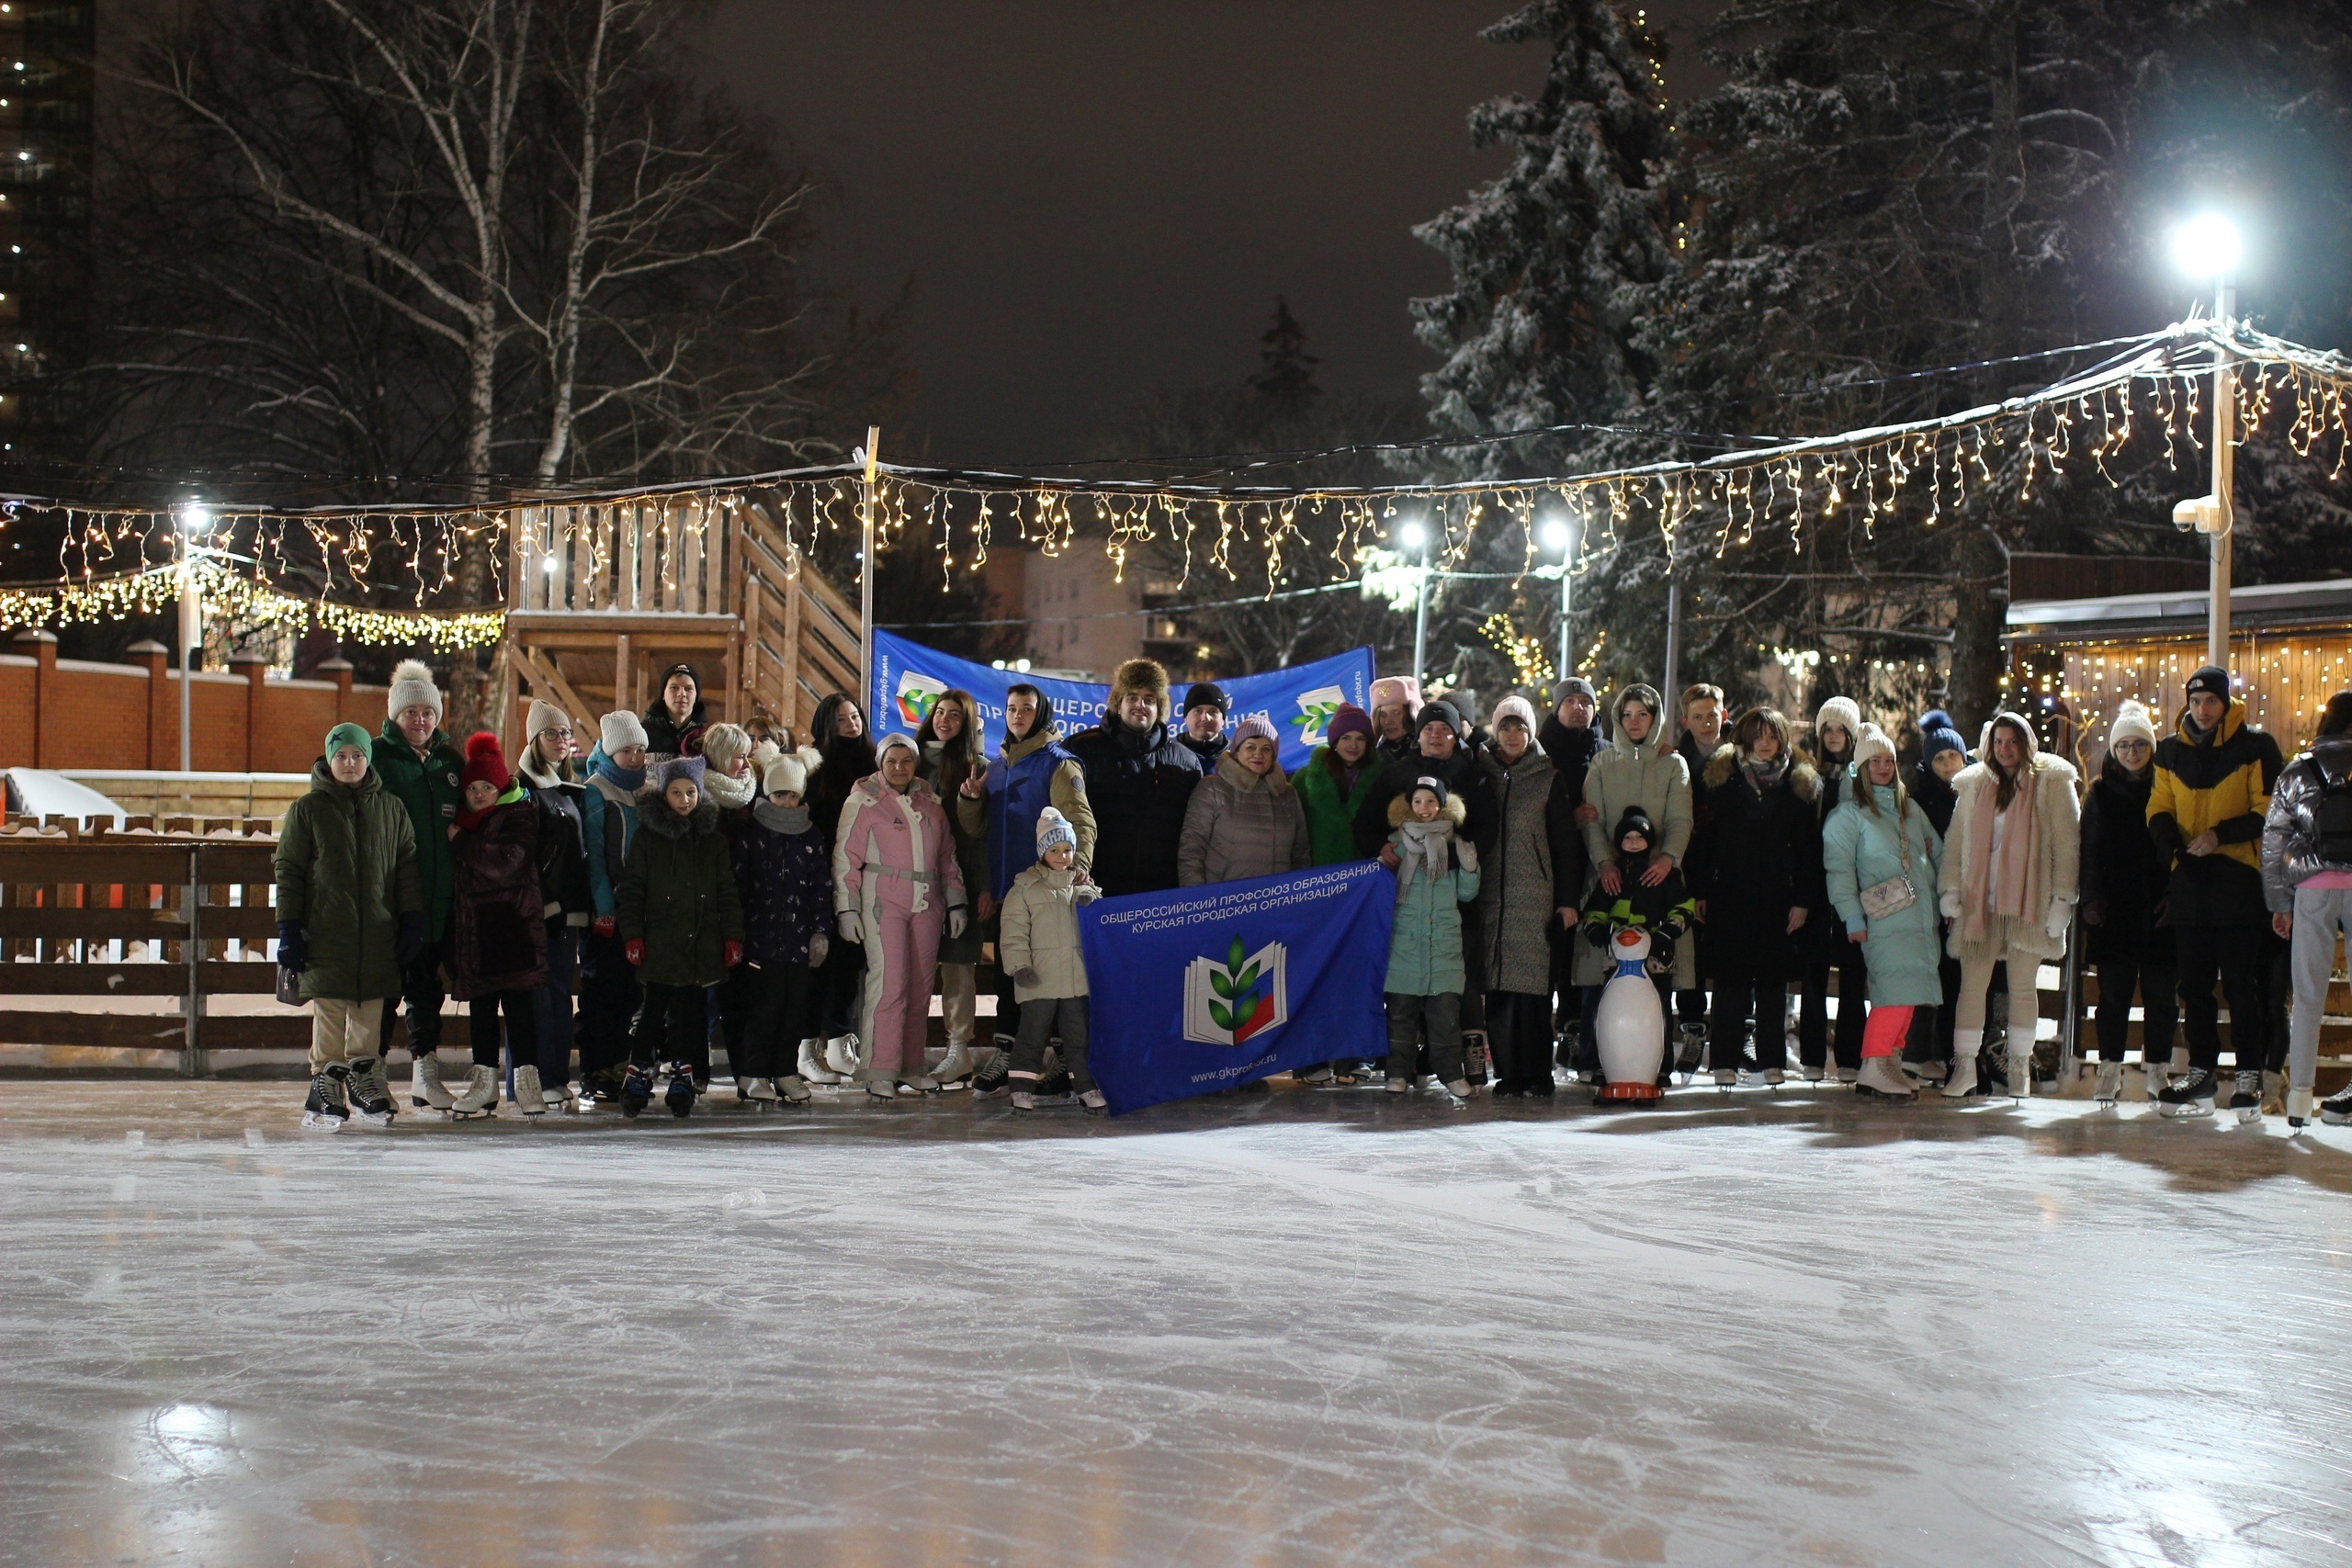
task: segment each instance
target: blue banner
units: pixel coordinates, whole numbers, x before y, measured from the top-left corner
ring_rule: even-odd
[[[1395,876],[1376,861],[1344,863],[1299,873],[1097,901],[1077,911],[1090,993],[1090,1068],[1114,1113],[1210,1092],[1330,1059],[1385,1054],[1383,991],[1396,891]]]
[[[937,694],[957,687],[972,694],[979,707],[991,757],[1001,748],[1004,693],[1012,684],[1027,682],[1047,694],[1066,735],[1100,723],[1107,705],[1109,685],[1046,678],[966,660],[879,630],[875,633],[874,682],[867,710],[874,735],[916,732]],[[1333,658],[1261,674],[1238,676],[1218,682],[1231,702],[1227,728],[1253,714],[1266,717],[1282,739],[1279,763],[1286,773],[1295,772],[1326,739],[1327,722],[1342,701],[1365,708],[1375,671],[1372,649],[1363,648]],[[1183,686],[1171,690],[1171,701],[1181,701]]]

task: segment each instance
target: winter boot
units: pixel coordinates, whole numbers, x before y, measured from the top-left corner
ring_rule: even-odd
[[[2218,1085],[2215,1073],[2211,1069],[2198,1067],[2165,1086],[2158,1094],[2159,1113],[2168,1118],[2188,1119],[2209,1117],[2213,1114]]]
[[[1296,1081],[1303,1085],[1318,1086],[1329,1086],[1333,1082],[1334,1075],[1329,1064],[1320,1064],[1295,1076]]]
[[[1034,1093],[1025,1089],[1012,1091],[1010,1097],[1011,1108],[1020,1111],[1029,1111],[1036,1109],[1037,1100]]]
[[[1081,1107],[1091,1112],[1102,1112],[1107,1111],[1107,1101],[1101,1090],[1090,1088],[1079,1096],[1079,1102]]]
[[[2119,1103],[2122,1090],[2123,1070],[2120,1063],[2104,1062],[2098,1066],[2093,1097],[2096,1103],[2104,1108],[2112,1108]]]
[[[322,1129],[332,1133],[341,1131],[349,1114],[346,1100],[348,1070],[343,1064],[335,1063],[323,1067],[314,1076],[306,1103],[301,1124],[305,1129]]]
[[[1856,1067],[1849,1067],[1840,1066],[1836,1070],[1837,1080],[1843,1085],[1851,1086],[1860,1082],[1860,1069]]]
[[[827,1066],[845,1079],[852,1077],[859,1070],[859,1041],[854,1032],[844,1032],[827,1041],[824,1049],[824,1060]]]
[[[2229,1108],[2235,1112],[2238,1124],[2245,1125],[2260,1122],[2263,1093],[2262,1074],[2259,1070],[2238,1070],[2234,1076]]]
[[[2319,1110],[2322,1122],[2329,1125],[2343,1125],[2352,1122],[2352,1084],[2347,1084],[2346,1089],[2320,1102]]]
[[[428,1052],[415,1056],[413,1061],[412,1100],[414,1107],[448,1111],[456,1102],[445,1085],[440,1063],[436,1054]]]
[[[369,1056],[354,1060],[348,1064],[347,1088],[354,1118],[367,1125],[381,1128],[390,1126],[396,1113],[382,1073],[380,1058]]]
[[[1809,1084],[1822,1082],[1826,1076],[1824,1066],[1820,1064],[1805,1063],[1801,1066],[1800,1075],[1803,1080]]]
[[[632,1064],[627,1068],[622,1084],[620,1097],[622,1113],[625,1118],[634,1120],[647,1108],[652,1099],[652,1081],[650,1073],[643,1067]]]
[[[805,1079],[798,1077],[786,1077],[775,1080],[775,1087],[783,1100],[794,1104],[806,1104],[812,1099],[812,1093]]]
[[[764,1077],[754,1077],[738,1080],[739,1099],[757,1104],[776,1102],[780,1097],[772,1081]]]
[[[1891,1055],[1867,1057],[1857,1074],[1855,1088],[1860,1092],[1906,1102],[1916,1098],[1916,1090]]]
[[[1445,1088],[1449,1095],[1457,1100],[1465,1100],[1473,1094],[1475,1087],[1465,1076],[1447,1082]]]
[[[683,1119],[691,1114],[696,1096],[696,1088],[690,1066],[685,1064],[673,1064],[664,1097],[665,1103],[674,1117]]]
[[[813,1038],[801,1042],[798,1054],[798,1077],[810,1083],[833,1084],[842,1081],[841,1076],[828,1068],[820,1054],[820,1043]]]
[[[497,1076],[494,1067],[478,1064],[470,1066],[467,1089],[451,1105],[448,1114],[453,1121],[477,1117],[494,1117],[499,1098]]]
[[[945,1055],[933,1075],[944,1089],[954,1089],[967,1086],[973,1073],[973,1066],[968,1042],[951,1041]]]
[[[512,1098],[518,1111],[527,1118],[537,1118],[546,1114],[548,1109],[537,1066],[526,1065],[514,1068]]]
[[[1955,1030],[1951,1070],[1940,1092],[1945,1099],[1964,1100],[1979,1092],[1977,1072],[1978,1059],[1982,1040],[1982,1030]]]

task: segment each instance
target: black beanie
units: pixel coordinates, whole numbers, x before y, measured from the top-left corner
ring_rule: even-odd
[[[1621,816],[1616,825],[1611,842],[1612,850],[1623,853],[1623,840],[1629,833],[1639,832],[1649,849],[1657,849],[1657,839],[1651,820],[1645,810],[1638,807],[1629,807]]]
[[[1423,790],[1428,790],[1435,794],[1442,807],[1449,798],[1448,787],[1442,779],[1432,776],[1422,776],[1417,778],[1406,793],[1406,796],[1408,806],[1412,795]]]
[[[1417,716],[1414,728],[1417,731],[1433,723],[1442,723],[1458,733],[1462,726],[1458,711],[1447,701],[1436,700],[1424,705]]]
[[[1228,698],[1217,685],[1209,682],[1198,682],[1192,684],[1187,691],[1180,713],[1187,715],[1194,708],[1200,706],[1212,706],[1221,714],[1228,712],[1230,705]]]
[[[2188,678],[2186,687],[2187,695],[2192,696],[2202,693],[2215,695],[2227,702],[2230,698],[2230,677],[2227,671],[2218,666],[2208,665],[2198,670]]]

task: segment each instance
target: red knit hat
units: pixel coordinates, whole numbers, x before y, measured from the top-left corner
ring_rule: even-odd
[[[494,733],[485,730],[476,732],[466,740],[464,750],[465,761],[460,780],[460,790],[477,781],[489,782],[502,795],[511,786],[511,775],[503,759],[499,740]]]

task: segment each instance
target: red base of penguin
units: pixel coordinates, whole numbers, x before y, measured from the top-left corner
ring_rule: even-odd
[[[1654,1083],[1637,1082],[1609,1083],[1600,1089],[1598,1099],[1600,1102],[1647,1102],[1656,1100],[1662,1097],[1663,1090]]]

